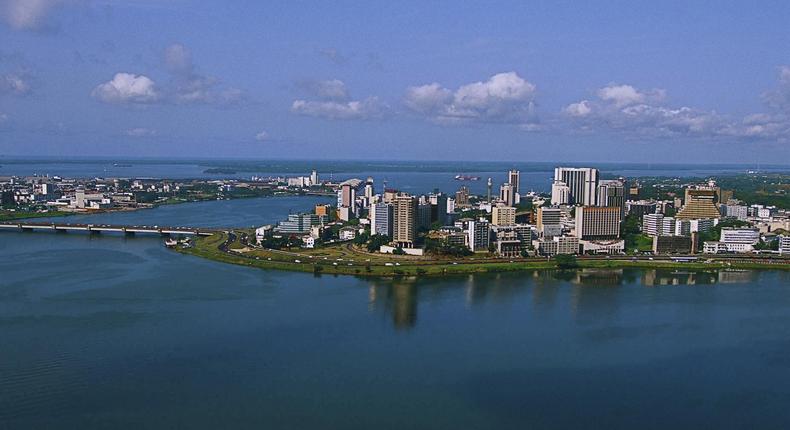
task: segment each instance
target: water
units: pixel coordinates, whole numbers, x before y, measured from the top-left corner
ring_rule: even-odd
[[[790,273],[763,271],[685,273],[632,270],[526,273],[401,280],[374,280],[259,270],[217,263],[168,251],[159,237],[3,232],[0,241],[0,428],[433,428],[767,428],[784,428],[790,420],[790,331]],[[258,224],[282,217],[281,209],[310,207],[314,200],[268,198],[182,205],[124,214],[107,214],[102,222],[156,219],[163,224],[216,222],[222,225]]]
[[[494,193],[498,192],[499,185],[507,180],[506,173],[511,168],[521,169],[521,187],[526,191],[549,192],[555,163],[535,162],[447,162],[432,161],[412,162],[348,161],[256,161],[206,160],[195,161],[183,160],[168,162],[149,160],[132,160],[122,161],[129,167],[119,167],[111,160],[4,159],[0,157],[0,176],[56,175],[69,178],[117,177],[130,178],[161,178],[182,179],[191,178],[214,179],[222,178],[235,179],[248,179],[253,176],[270,177],[308,175],[311,169],[317,169],[323,179],[339,180],[374,177],[377,191],[381,191],[385,181],[389,187],[412,193],[426,193],[436,189],[446,192],[454,192],[464,184],[475,194],[482,195],[486,194],[486,181],[490,176],[494,182]],[[566,165],[591,165],[599,168],[604,175],[632,177],[646,176],[699,177],[739,174],[758,167],[761,172],[790,172],[790,166],[774,165],[761,166],[741,165],[652,164],[622,163],[559,163]],[[203,173],[208,167],[230,167],[236,173],[214,174]],[[454,181],[455,174],[479,176],[479,181]]]

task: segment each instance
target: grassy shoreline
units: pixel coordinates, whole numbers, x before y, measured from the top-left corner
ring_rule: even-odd
[[[192,248],[176,248],[178,252],[220,262],[263,269],[305,272],[314,274],[347,275],[369,277],[438,276],[451,275],[561,269],[555,260],[467,261],[453,263],[448,260],[409,260],[392,258],[391,262],[398,261],[399,266],[382,264],[383,259],[372,263],[358,260],[350,264],[347,259],[341,263],[323,258],[317,258],[308,253],[283,253],[260,250],[243,253],[220,250],[223,244],[230,250],[240,248],[240,244],[236,242],[228,243],[228,234],[223,232],[207,237],[197,238]],[[719,261],[711,263],[693,262],[685,263],[643,260],[634,261],[613,259],[609,260],[592,260],[578,259],[576,269],[616,269],[629,268],[687,270],[696,271],[730,269],[753,270],[790,270],[790,264],[772,264],[761,262],[723,262]]]

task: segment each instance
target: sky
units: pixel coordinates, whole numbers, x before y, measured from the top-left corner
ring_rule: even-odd
[[[316,159],[667,162],[790,164],[790,2],[615,1],[357,2],[133,0],[0,0],[0,156]]]

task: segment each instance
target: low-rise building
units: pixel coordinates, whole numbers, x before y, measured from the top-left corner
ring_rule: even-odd
[[[538,241],[538,251],[541,255],[548,256],[552,256],[562,254],[578,254],[579,250],[579,241],[578,237],[572,236],[556,236],[552,238],[543,238]]]
[[[653,237],[653,245],[652,249],[654,254],[687,254],[691,252],[692,246],[692,241],[690,236],[659,235]]]

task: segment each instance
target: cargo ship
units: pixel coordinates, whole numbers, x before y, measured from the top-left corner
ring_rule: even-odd
[[[480,180],[480,176],[459,175],[461,174],[455,176],[455,180],[462,181],[476,181]]]

